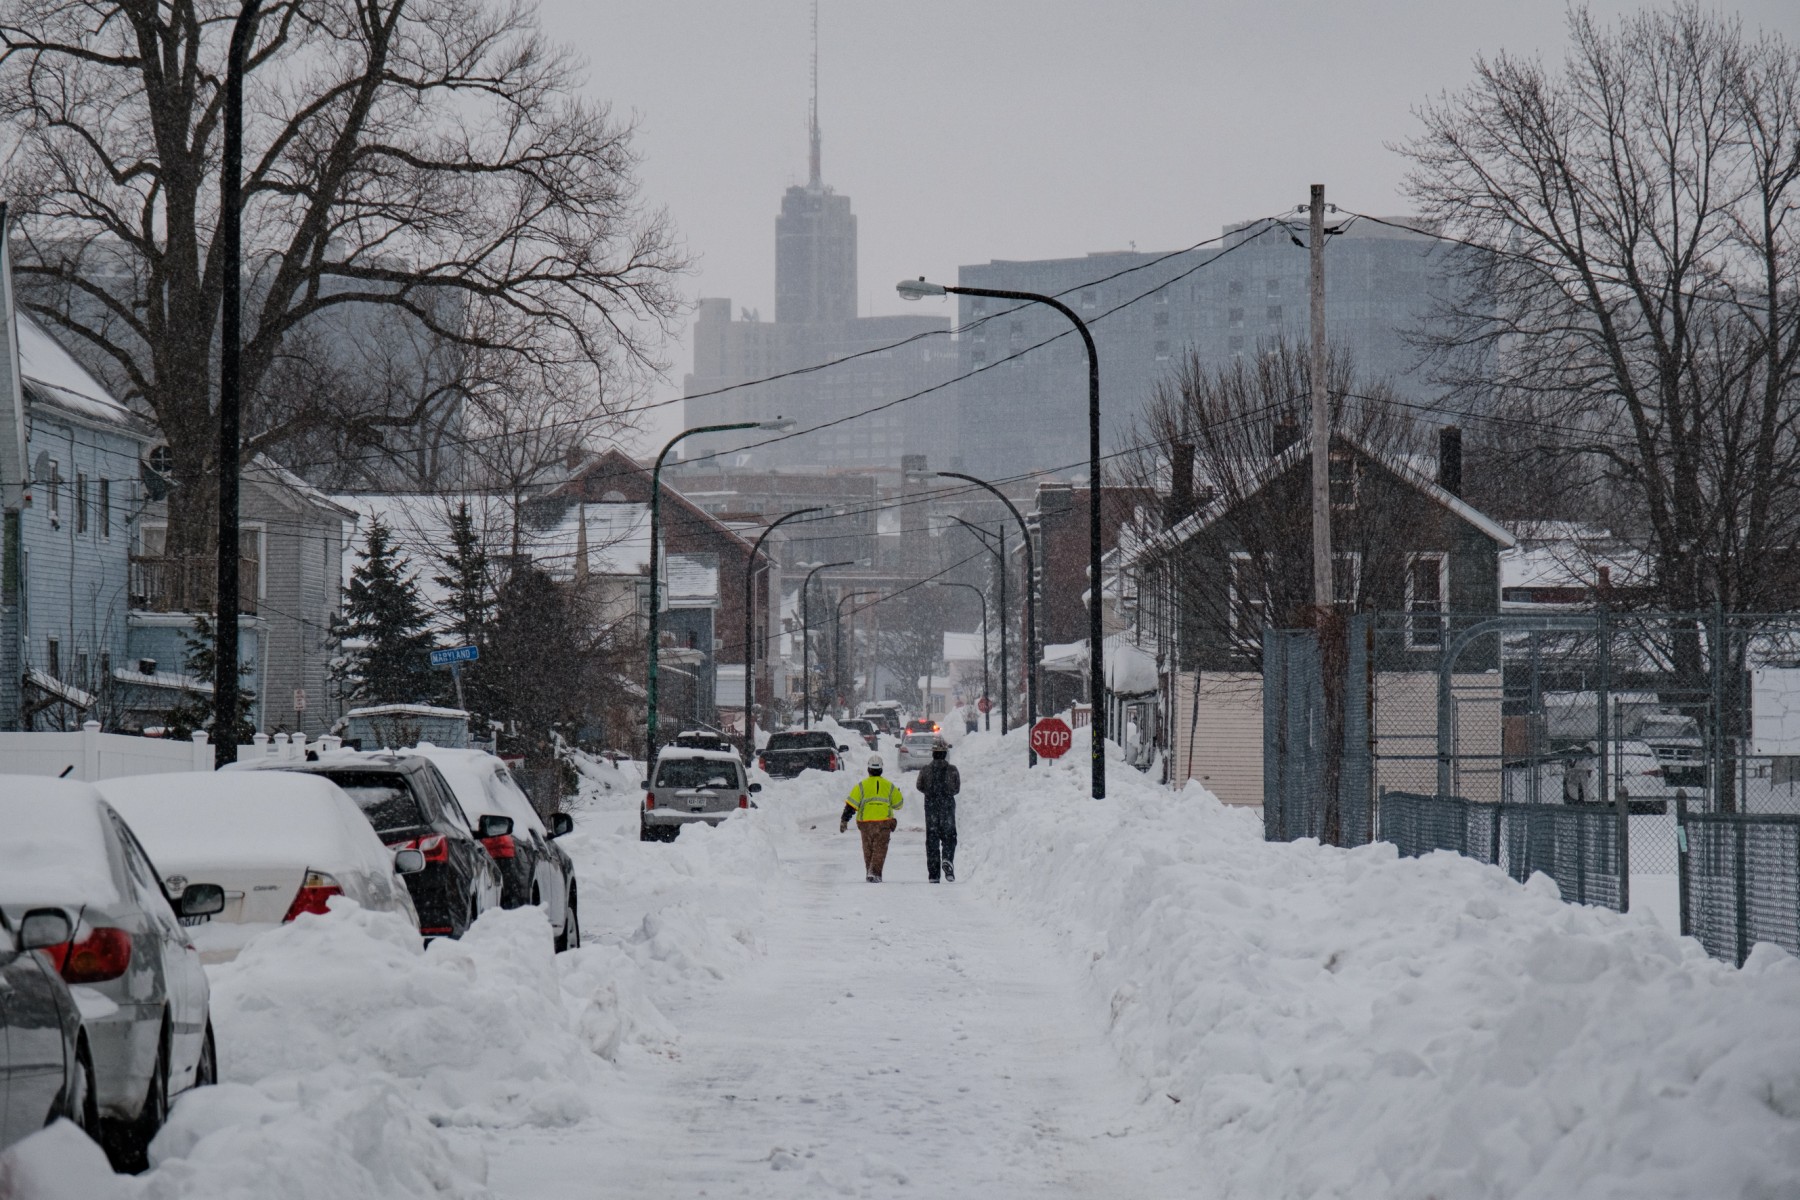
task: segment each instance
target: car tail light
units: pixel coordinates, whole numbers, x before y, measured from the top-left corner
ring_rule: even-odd
[[[741,809],[747,809],[749,805],[748,795],[741,793],[739,797],[738,806]]]
[[[129,933],[122,929],[106,927],[91,929],[86,937],[58,946],[54,960],[59,972],[68,984],[79,984],[102,982],[119,977],[127,970],[131,957],[131,941]]]
[[[651,810],[655,808],[655,797],[653,792],[646,791],[644,804],[645,810]]]
[[[449,855],[447,838],[442,834],[430,834],[391,845],[388,849],[416,849],[421,851],[427,864],[448,863]]]
[[[283,920],[288,923],[304,913],[323,914],[328,912],[328,901],[330,897],[343,895],[343,889],[334,877],[327,873],[308,870]],[[422,848],[410,845],[404,848]]]
[[[450,926],[420,926],[420,933],[427,936],[442,936],[454,934],[454,928]]]
[[[498,859],[510,859],[515,857],[516,853],[515,841],[511,834],[507,834],[482,840],[491,858]]]
[[[833,753],[829,756],[828,763],[828,769],[834,771],[839,769],[837,754]]]

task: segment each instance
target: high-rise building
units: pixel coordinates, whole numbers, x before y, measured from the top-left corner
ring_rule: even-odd
[[[1090,324],[1100,359],[1104,450],[1122,447],[1132,420],[1190,350],[1204,367],[1220,367],[1279,336],[1304,347],[1309,333],[1308,254],[1285,225],[1259,222],[1228,227],[1223,243],[1186,253],[1110,252],[1069,259],[991,262],[959,269],[959,284],[1056,294]],[[966,296],[959,298],[960,371],[973,373],[953,387],[960,423],[959,446],[968,470],[988,477],[1049,470],[1069,479],[1087,474],[1087,367],[1083,347],[1065,319],[1045,306]],[[1441,398],[1411,338],[1428,320],[1436,297],[1460,286],[1458,248],[1410,229],[1357,220],[1328,242],[1326,253],[1326,330],[1331,343],[1350,349],[1362,379],[1388,379],[1408,402],[1430,404]]]
[[[756,431],[691,439],[682,446],[687,460],[715,453],[714,465],[755,469],[895,466],[905,453],[924,453],[945,464],[954,462],[957,424],[949,395],[940,391],[903,404],[892,403],[944,383],[959,365],[947,316],[857,317],[857,226],[849,198],[825,185],[822,178],[815,63],[808,183],[787,188],[775,226],[776,319],[769,323],[747,309],[734,317],[730,299],[708,298],[699,301],[692,330],[693,370],[683,379],[687,426],[785,418],[794,422],[795,435],[760,447],[772,434]],[[822,370],[806,370],[850,355],[864,355]],[[779,374],[788,377],[750,384]]]

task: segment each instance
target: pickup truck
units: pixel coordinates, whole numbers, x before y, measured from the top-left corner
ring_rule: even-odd
[[[835,744],[832,734],[819,731],[792,731],[773,734],[758,755],[758,766],[773,778],[792,778],[809,769],[836,771],[842,769],[847,746]]]

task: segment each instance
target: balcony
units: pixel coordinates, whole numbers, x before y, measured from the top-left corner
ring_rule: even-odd
[[[132,609],[151,612],[213,612],[216,604],[216,560],[211,557],[178,557],[131,555],[129,561],[129,604]],[[239,562],[240,585],[238,610],[241,614],[256,615],[260,564],[256,558],[240,557]]]

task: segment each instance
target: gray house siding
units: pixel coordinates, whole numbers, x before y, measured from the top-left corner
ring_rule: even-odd
[[[269,732],[301,732],[313,738],[328,732],[339,713],[335,698],[328,696],[329,629],[340,599],[343,525],[347,512],[309,492],[297,490],[277,480],[250,478],[244,493],[244,521],[263,527],[263,589],[258,609],[268,626],[264,719],[259,726]],[[304,708],[295,707],[299,693],[304,693]]]
[[[0,717],[8,728],[78,728],[84,715],[66,703],[51,703],[27,718],[26,710],[45,697],[22,685],[22,676],[35,668],[88,694],[103,694],[109,669],[127,654],[126,601],[130,553],[141,496],[137,466],[149,433],[131,421],[115,423],[70,410],[28,379],[24,383],[30,488],[18,519],[18,593],[16,669],[7,671],[0,697]]]

